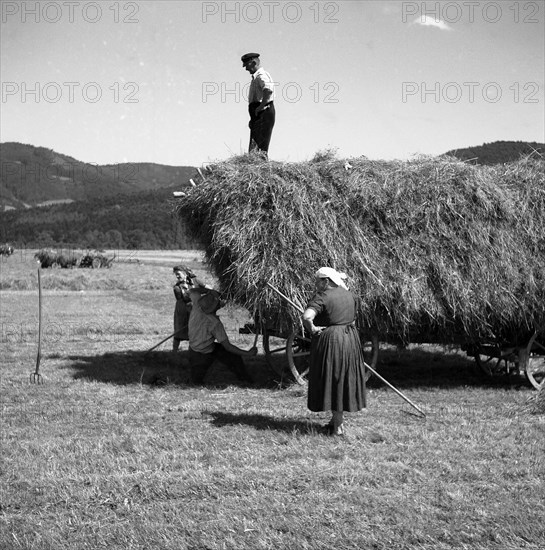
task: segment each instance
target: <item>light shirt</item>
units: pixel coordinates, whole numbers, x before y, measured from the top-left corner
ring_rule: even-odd
[[[272,92],[269,102],[274,100],[274,83],[270,74],[261,67],[252,75],[252,81],[250,85],[249,94],[248,99],[250,103],[261,102],[263,98],[263,90],[266,89]]]
[[[208,314],[202,311],[198,303],[200,297],[200,293],[190,292],[193,306],[189,318],[188,328],[189,344],[190,349],[196,352],[206,354],[214,352],[214,344],[216,340],[219,343],[225,342],[228,338],[223,325],[217,314]]]

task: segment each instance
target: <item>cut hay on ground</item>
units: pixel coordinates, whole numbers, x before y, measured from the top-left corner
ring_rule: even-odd
[[[538,393],[535,398],[533,411],[536,413],[544,413],[545,415],[545,386],[543,383]]]
[[[519,409],[522,412],[538,415],[545,415],[545,383],[540,386],[538,391],[529,397],[526,401]]]
[[[324,152],[308,162],[294,163],[267,162],[255,155],[240,156],[210,166],[202,180],[177,202],[177,212],[192,236],[204,243],[207,259],[228,298],[254,312],[259,312],[275,327],[288,328],[299,315],[265,285],[268,281],[303,306],[313,289],[313,273],[321,266],[330,266],[350,274],[350,285],[361,300],[361,318],[367,328],[377,331],[383,340],[455,343],[495,338],[524,339],[535,329],[545,327],[545,161],[541,158],[527,158],[507,164],[490,167],[473,166],[449,157],[419,158],[409,161],[372,161],[363,157],[344,161]]]

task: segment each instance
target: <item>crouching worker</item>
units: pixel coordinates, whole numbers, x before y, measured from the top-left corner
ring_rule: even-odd
[[[253,347],[249,350],[245,351],[232,344],[229,340],[222,322],[216,312],[224,305],[216,291],[200,287],[190,289],[189,293],[192,304],[191,314],[189,320],[189,357],[191,377],[192,382],[196,384],[202,384],[209,368],[215,361],[219,361],[231,369],[242,382],[252,382],[242,358],[257,355],[257,347]]]

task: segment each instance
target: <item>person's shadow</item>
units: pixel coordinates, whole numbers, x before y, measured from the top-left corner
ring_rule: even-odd
[[[324,432],[322,424],[308,420],[298,420],[294,418],[275,418],[267,415],[256,413],[232,413],[221,411],[208,411],[204,410],[202,414],[209,415],[212,419],[211,424],[217,427],[234,426],[243,424],[258,430],[268,431],[273,430],[292,434],[297,433],[303,435],[313,435]]]
[[[128,351],[124,352],[113,352],[96,355],[73,355],[69,356],[70,363],[63,367],[73,371],[73,379],[86,379],[113,384],[124,385],[136,384],[154,386],[174,385],[183,386],[192,385],[190,378],[188,352],[161,352]],[[208,385],[218,387],[233,385],[247,386],[247,383],[239,381],[233,372],[221,363],[215,362],[209,369],[205,379],[204,386]],[[269,372],[263,366],[264,361],[259,361],[255,360],[246,362],[248,369],[253,381],[252,387],[270,387],[272,383]]]

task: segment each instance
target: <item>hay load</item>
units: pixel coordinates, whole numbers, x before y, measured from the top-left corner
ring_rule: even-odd
[[[407,161],[372,161],[362,157],[343,161],[326,152],[305,163],[266,162],[258,156],[245,155],[211,165],[202,181],[177,202],[177,212],[191,236],[205,244],[207,260],[228,298],[265,318],[273,327],[288,328],[298,315],[265,285],[268,281],[303,306],[313,288],[313,272],[323,264],[350,274],[350,287],[361,298],[360,317],[364,327],[378,332],[382,338],[401,342],[420,341],[445,343],[476,342],[498,337],[515,341],[526,338],[536,328],[545,328],[545,161],[541,158],[527,158],[508,164],[491,167],[474,166],[449,157],[425,157]]]

